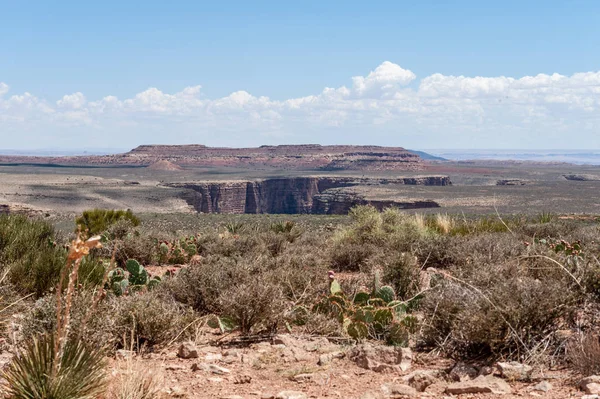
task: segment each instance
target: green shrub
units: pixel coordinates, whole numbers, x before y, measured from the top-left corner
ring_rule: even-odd
[[[0,219],[0,272],[8,272],[8,280],[23,296],[33,292],[39,297],[57,284],[60,271],[65,261],[66,251],[55,243],[56,238],[54,230],[47,222],[31,220],[24,216],[16,215],[2,215]]]
[[[92,236],[103,233],[112,225],[121,220],[127,220],[131,222],[133,226],[137,226],[140,224],[140,220],[133,214],[131,210],[116,210],[94,209],[92,210],[88,210],[83,212],[82,216],[78,217],[75,222],[79,229],[83,231],[87,231],[90,236]]]

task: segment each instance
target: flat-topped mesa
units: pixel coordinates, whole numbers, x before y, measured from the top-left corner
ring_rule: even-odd
[[[341,145],[322,146],[317,144],[299,145],[262,146],[255,148],[239,148],[207,147],[203,145],[142,145],[127,153],[121,155],[116,162],[129,164],[133,163],[150,164],[163,159],[183,166],[206,166],[261,167],[292,169],[361,170],[422,170],[422,158],[400,147],[361,146]]]
[[[420,157],[400,147],[361,146],[341,145],[322,146],[317,144],[297,145],[263,146],[255,148],[237,148],[211,147],[195,144],[193,145],[142,145],[126,153],[110,155],[49,157],[15,156],[0,156],[0,163],[22,163],[55,165],[148,166],[162,161],[171,162],[175,167],[229,167],[259,169],[316,170],[414,171],[423,169],[423,162]]]

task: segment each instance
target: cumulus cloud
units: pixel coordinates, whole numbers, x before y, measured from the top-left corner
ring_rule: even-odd
[[[2,82],[0,82],[0,97],[7,93],[9,90],[9,86],[6,84]]]
[[[129,98],[121,99],[111,95],[89,102],[81,91],[66,95],[54,103],[40,99],[29,93],[8,96],[8,84],[0,83],[0,131],[27,131],[40,135],[60,131],[67,141],[69,135],[84,132],[101,133],[101,137],[121,141],[124,146],[150,142],[200,142],[213,145],[258,145],[264,142],[355,142],[427,147],[472,147],[558,146],[588,147],[600,145],[600,72],[584,72],[566,76],[558,74],[517,77],[479,77],[449,76],[437,73],[418,80],[415,73],[387,60],[365,75],[352,77],[350,86],[328,87],[313,95],[277,101],[266,97],[257,97],[245,91],[236,91],[222,98],[208,99],[203,96],[201,86],[191,86],[171,95],[156,88],[150,88]],[[551,140],[561,139],[566,133],[571,138],[567,143],[557,144]],[[19,145],[19,135],[12,135],[15,145]]]

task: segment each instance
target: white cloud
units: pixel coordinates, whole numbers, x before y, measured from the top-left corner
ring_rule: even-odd
[[[266,97],[257,97],[245,91],[237,91],[223,98],[207,99],[203,97],[201,86],[190,86],[174,94],[165,93],[157,88],[150,88],[130,98],[122,99],[110,95],[91,102],[80,92],[67,95],[52,103],[28,93],[6,97],[9,89],[8,84],[0,83],[0,131],[26,131],[41,136],[60,131],[68,144],[68,136],[90,131],[100,132],[105,141],[117,140],[127,146],[151,142],[170,142],[193,141],[216,145],[259,145],[266,138],[271,142],[355,142],[427,147],[441,146],[515,147],[526,141],[531,146],[600,147],[600,72],[585,72],[567,76],[558,74],[515,77],[471,77],[434,74],[423,78],[413,86],[416,74],[387,60],[365,76],[353,77],[349,87],[325,88],[322,92],[304,97],[276,101]],[[24,145],[21,135],[11,135],[12,146]],[[560,145],[554,140],[569,135],[570,140]]]
[[[2,82],[0,82],[0,97],[1,97],[9,91],[9,86],[6,84]]]
[[[61,108],[72,109],[80,109],[84,107],[86,103],[86,98],[81,92],[77,92],[72,94],[63,96],[62,100],[57,101],[57,106]]]

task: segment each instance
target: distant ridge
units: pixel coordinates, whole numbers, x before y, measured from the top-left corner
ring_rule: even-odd
[[[424,160],[446,161],[448,161],[448,159],[441,157],[433,155],[423,151],[413,150],[406,150],[420,157]]]
[[[202,145],[141,145],[126,153],[112,155],[51,157],[13,156],[0,156],[0,163],[18,163],[68,165],[121,166],[147,166],[156,164],[161,168],[166,167],[164,161],[182,167],[230,167],[256,169],[312,170],[344,170],[391,171],[422,170],[423,166],[422,159],[417,155],[401,147],[337,145],[322,146],[317,144],[298,145],[263,146],[255,148],[235,148],[209,147]]]

